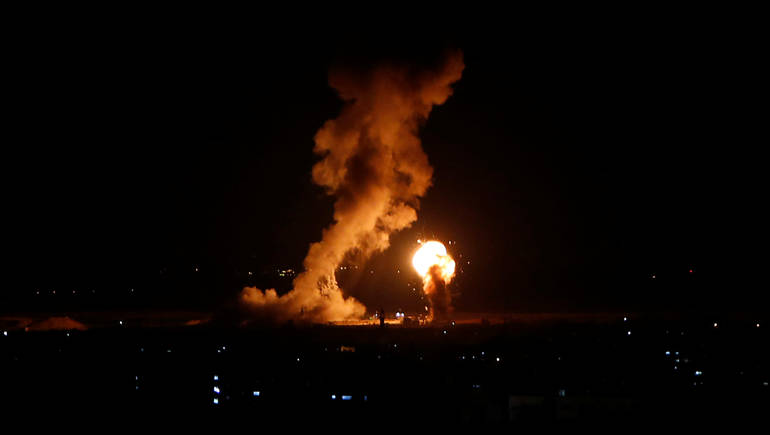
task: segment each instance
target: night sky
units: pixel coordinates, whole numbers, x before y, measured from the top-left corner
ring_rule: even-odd
[[[491,26],[481,32],[460,26],[395,35],[343,27],[331,32],[258,27],[235,34],[201,25],[99,25],[26,28],[14,37],[5,61],[6,129],[2,158],[5,269],[1,311],[139,308],[217,309],[233,302],[244,284],[288,290],[291,282],[274,279],[275,268],[300,268],[308,247],[332,221],[332,199],[311,182],[313,136],[325,121],[337,116],[342,104],[326,81],[330,66],[362,68],[384,58],[416,65],[433,62],[448,47],[464,50],[466,69],[448,102],[435,108],[420,133],[434,171],[434,184],[423,200],[416,225],[393,237],[391,248],[339,281],[369,307],[412,306],[408,283],[419,282],[409,263],[419,237],[458,242],[450,249],[464,270],[453,283],[458,311],[759,311],[763,297],[766,183],[759,124],[767,85],[759,44],[750,26],[726,26],[719,21],[680,17],[672,19],[538,25]],[[99,294],[98,302],[67,296],[73,292]]]

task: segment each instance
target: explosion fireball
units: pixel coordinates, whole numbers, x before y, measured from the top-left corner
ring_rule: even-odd
[[[422,245],[414,255],[412,262],[414,267],[420,276],[425,278],[432,266],[435,265],[439,266],[442,277],[447,284],[454,275],[455,267],[455,262],[447,253],[445,246],[441,243],[437,241],[428,241]]]
[[[438,241],[428,241],[423,244],[414,255],[412,261],[414,267],[423,280],[423,290],[430,300],[431,305],[428,317],[429,321],[438,320],[446,320],[452,311],[450,294],[447,287],[454,275],[455,269],[455,262],[447,252],[446,247]]]

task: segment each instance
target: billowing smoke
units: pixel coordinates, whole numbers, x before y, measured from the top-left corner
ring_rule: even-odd
[[[241,293],[242,302],[263,317],[275,320],[304,319],[311,321],[334,321],[362,317],[366,307],[353,298],[345,296],[336,281],[335,272],[344,259],[354,255],[361,261],[389,247],[390,234],[408,227],[416,220],[419,201],[431,184],[432,170],[418,136],[419,127],[426,119],[434,106],[442,104],[452,93],[451,85],[460,79],[464,67],[462,52],[450,52],[435,67],[422,69],[391,63],[383,64],[356,73],[342,69],[332,70],[328,81],[346,103],[338,117],[326,122],[316,135],[314,152],[324,157],[312,169],[313,180],[334,197],[334,222],[323,231],[322,240],[311,244],[304,262],[304,271],[295,278],[293,290],[280,297],[274,289],[263,290],[247,286]]]

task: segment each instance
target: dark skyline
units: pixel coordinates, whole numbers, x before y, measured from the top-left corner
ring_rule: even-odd
[[[413,274],[409,264],[418,236],[457,241],[457,250],[472,263],[456,283],[458,311],[678,310],[759,310],[762,259],[751,247],[767,238],[761,211],[764,195],[757,125],[765,87],[752,31],[677,22],[652,27],[639,22],[613,26],[517,29],[398,37],[280,36],[267,31],[246,36],[194,37],[187,30],[139,33],[123,29],[43,33],[13,48],[13,79],[5,82],[13,104],[4,167],[8,267],[3,304],[6,310],[35,308],[34,289],[92,289],[116,295],[131,287],[143,294],[143,306],[215,308],[234,298],[243,285],[270,285],[246,279],[246,272],[282,267],[299,269],[308,246],[332,220],[332,201],[310,179],[314,134],[326,120],[336,117],[342,104],[326,81],[331,66],[359,68],[387,57],[413,65],[430,62],[447,47],[463,49],[466,69],[451,98],[433,112],[420,133],[435,179],[423,200],[416,225],[394,236],[391,248],[362,266],[379,278],[349,277],[349,290],[371,308],[380,304],[395,308],[412,300],[394,269]],[[163,272],[175,276],[164,283]]]

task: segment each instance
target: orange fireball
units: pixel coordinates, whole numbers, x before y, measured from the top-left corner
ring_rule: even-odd
[[[439,268],[440,274],[445,283],[449,283],[454,275],[455,269],[455,262],[447,252],[446,248],[441,242],[435,241],[429,241],[422,244],[413,257],[412,263],[418,274],[424,278],[428,275],[429,270],[436,264]]]

